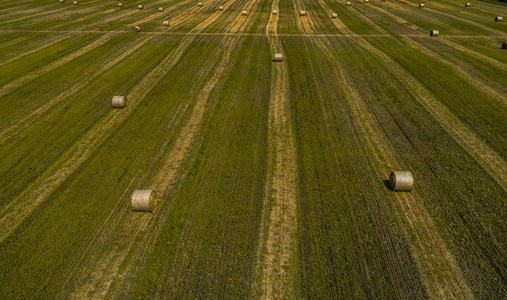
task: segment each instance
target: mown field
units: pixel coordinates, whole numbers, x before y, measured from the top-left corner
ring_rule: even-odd
[[[507,6],[473,0],[470,7],[458,0],[375,0],[365,1],[305,0],[203,0],[200,7],[197,0],[124,0],[121,8],[115,0],[79,0],[79,6],[68,0],[0,0],[0,299],[152,299],[505,299],[507,295],[507,51],[500,46],[507,41],[507,22],[494,22],[497,15],[507,19]],[[156,212],[132,212],[130,197],[136,189],[154,189],[160,197]],[[387,183],[392,170],[411,170],[416,182],[411,192],[392,192]],[[127,108],[114,109],[110,102],[114,95],[127,95]],[[283,62],[273,62],[274,53],[283,53]],[[440,36],[430,37],[430,30],[439,30]]]

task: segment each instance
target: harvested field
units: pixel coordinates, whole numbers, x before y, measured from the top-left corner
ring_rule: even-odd
[[[211,0],[199,5],[193,0],[153,0],[121,1],[82,0],[75,6],[72,1],[4,0],[0,2],[0,257],[0,299],[128,299],[132,298],[205,299],[504,299],[507,293],[507,56],[501,46],[507,39],[507,22],[494,22],[497,16],[507,16],[507,6],[478,1],[469,6],[453,0],[436,0],[419,9],[420,0],[359,1],[303,0]],[[156,211],[133,212],[130,199],[134,190],[154,190],[158,198]],[[392,191],[388,175],[395,170],[410,170],[415,180],[412,191]],[[110,100],[117,95],[127,96],[127,106],[115,110]],[[283,54],[283,60],[273,61],[275,52]],[[430,37],[430,30],[439,30],[439,37]],[[140,26],[140,32],[131,33],[132,26]]]

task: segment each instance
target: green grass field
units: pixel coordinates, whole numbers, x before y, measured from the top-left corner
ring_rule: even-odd
[[[197,0],[124,0],[121,8],[115,0],[79,0],[79,6],[68,0],[0,0],[0,299],[152,299],[506,299],[507,291],[507,52],[502,46],[507,40],[507,22],[494,22],[497,16],[507,17],[507,7],[475,0],[470,7],[456,0],[421,1],[403,0],[338,1],[330,0],[203,0],[200,7]],[[160,198],[156,212],[133,212],[129,199],[136,189],[154,189]],[[389,173],[395,170],[411,170],[416,180],[412,192],[393,192],[388,185]],[[127,107],[115,110],[110,103],[115,94],[128,96]],[[273,62],[274,53],[283,53],[283,62]],[[430,30],[439,30],[440,36],[430,37]],[[130,31],[137,24],[141,32]]]

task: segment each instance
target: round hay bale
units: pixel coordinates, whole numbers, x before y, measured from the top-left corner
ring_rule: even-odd
[[[419,6],[419,8],[424,8],[425,6],[425,4],[424,3],[420,3]]]
[[[131,28],[131,32],[137,33],[140,32],[140,27],[138,26],[132,26]]]
[[[350,6],[351,4],[351,2],[346,2],[346,6]]]
[[[201,3],[200,1],[198,4],[199,7],[202,7],[203,5],[202,1]]]
[[[79,5],[79,2],[77,1],[73,1],[74,6],[75,5]]]
[[[144,6],[142,5],[138,5],[138,9],[141,10],[143,10]]]
[[[364,0],[364,3],[369,3],[369,0]]]
[[[245,10],[244,10],[241,12],[243,13],[241,14],[246,16],[248,12]]]
[[[273,10],[272,13],[273,15],[277,15],[278,13],[278,11],[277,10]]]
[[[58,2],[62,3],[65,3],[65,0],[61,0]]]
[[[465,7],[471,7],[471,3],[467,3],[466,2]]]
[[[163,12],[164,10],[164,8],[163,7],[159,7],[158,10],[159,12]]]
[[[501,22],[503,19],[503,17],[499,16],[498,15],[495,19],[495,22]]]
[[[133,210],[136,211],[147,211],[154,212],[156,209],[157,204],[157,200],[155,191],[151,190],[135,190],[131,198],[131,205]]]
[[[435,37],[439,36],[439,31],[437,30],[434,30],[430,31],[430,36],[435,36]]]
[[[301,12],[300,10],[300,16],[305,16],[306,15],[306,11],[302,10]]]
[[[276,62],[282,62],[283,57],[282,53],[276,53],[275,52],[273,61]]]
[[[219,6],[218,9],[219,11],[223,11],[224,10],[224,6]]]
[[[507,42],[504,42],[502,45],[502,49],[507,49]]]
[[[391,188],[394,191],[411,191],[413,187],[414,181],[412,172],[408,171],[393,171],[390,175],[390,180],[389,180]]]
[[[332,18],[337,18],[337,13],[333,13],[331,17]]]
[[[112,106],[115,108],[122,108],[126,107],[127,97],[125,96],[114,96],[112,99]]]
[[[163,21],[163,26],[169,26],[170,22],[168,21]]]
[[[123,7],[123,3],[118,3],[118,7]]]

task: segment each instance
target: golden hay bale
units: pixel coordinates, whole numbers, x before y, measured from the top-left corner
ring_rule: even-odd
[[[346,6],[350,6],[351,4],[352,3],[347,1],[346,4]]]
[[[73,1],[74,6],[75,5],[79,5],[79,2],[77,1]]]
[[[142,5],[138,5],[138,9],[141,10],[143,10],[144,6]]]
[[[369,3],[369,0],[364,0],[364,3]]]
[[[163,26],[169,26],[170,22],[168,21],[163,21]]]
[[[223,11],[224,10],[224,6],[219,6],[218,9],[219,11]]]
[[[435,36],[435,37],[439,36],[439,31],[437,30],[431,30],[430,32],[430,36]]]
[[[413,175],[410,171],[393,171],[390,175],[390,180],[389,180],[391,188],[394,191],[411,191],[413,187],[414,182]]]
[[[282,53],[276,53],[275,52],[273,61],[276,62],[282,62],[283,57]]]
[[[465,7],[471,7],[471,3],[467,3],[466,2]]]
[[[246,10],[243,10],[242,13],[242,15],[246,16],[248,13]]]
[[[499,16],[498,15],[495,19],[495,22],[501,22],[503,19],[503,17]]]
[[[333,13],[331,17],[332,18],[337,18],[337,13]]]
[[[118,3],[118,7],[123,7],[123,3]]]
[[[200,1],[198,4],[199,7],[202,7],[203,5],[202,1],[201,3]]]
[[[140,27],[138,26],[132,26],[131,28],[131,32],[137,33],[140,32]]]
[[[272,13],[273,15],[277,15],[278,13],[278,11],[277,10],[273,10]]]
[[[507,49],[507,42],[504,42],[502,45],[502,49]]]
[[[61,0],[58,2],[62,3],[65,3],[65,0]]]
[[[424,8],[425,6],[425,4],[424,3],[420,3],[419,6],[419,8]]]
[[[163,7],[159,7],[158,10],[159,12],[163,12],[164,10],[164,8]]]
[[[306,15],[306,11],[302,10],[301,12],[300,10],[300,16],[305,16]]]
[[[157,200],[155,191],[151,190],[135,190],[131,198],[131,205],[133,210],[136,211],[148,211],[153,212],[156,210],[157,204]]]
[[[112,106],[115,108],[122,108],[126,107],[127,99],[127,97],[125,96],[114,96],[112,99]]]

